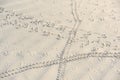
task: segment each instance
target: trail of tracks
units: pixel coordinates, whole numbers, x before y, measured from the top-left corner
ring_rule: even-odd
[[[87,53],[80,54],[76,54],[72,56],[64,57],[63,56],[62,62],[59,60],[61,59],[57,59],[43,62],[35,63],[21,67],[10,70],[7,71],[0,74],[0,78],[4,78],[17,74],[27,71],[33,69],[37,69],[41,68],[48,67],[55,65],[57,65],[61,63],[62,64],[67,63],[74,61],[88,58],[93,57],[93,58],[97,57],[104,58],[113,58],[120,59],[120,52],[118,53],[89,53],[85,54]]]
[[[77,8],[75,0],[71,0],[71,7],[72,13],[75,23],[70,33],[69,32],[69,36],[64,48],[63,49],[63,50],[60,55],[60,61],[58,69],[58,72],[56,80],[63,80],[64,78],[64,74],[66,63],[62,63],[64,62],[63,56],[65,55],[63,54],[68,54],[71,46],[72,45],[72,41],[73,41],[76,35],[78,29],[80,25],[81,21],[79,18],[77,11]]]

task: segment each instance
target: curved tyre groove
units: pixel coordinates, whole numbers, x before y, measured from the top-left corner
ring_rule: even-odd
[[[7,71],[0,74],[0,78],[4,78],[17,74],[27,71],[33,69],[38,69],[51,66],[53,65],[57,65],[61,63],[67,63],[70,62],[82,59],[93,57],[93,58],[97,57],[106,58],[114,58],[119,59],[120,57],[120,53],[89,53],[85,54],[76,54],[72,56],[64,57],[62,62],[59,61],[61,60],[57,59],[49,61],[42,62],[36,63],[31,64],[26,66],[17,68],[10,70]]]

